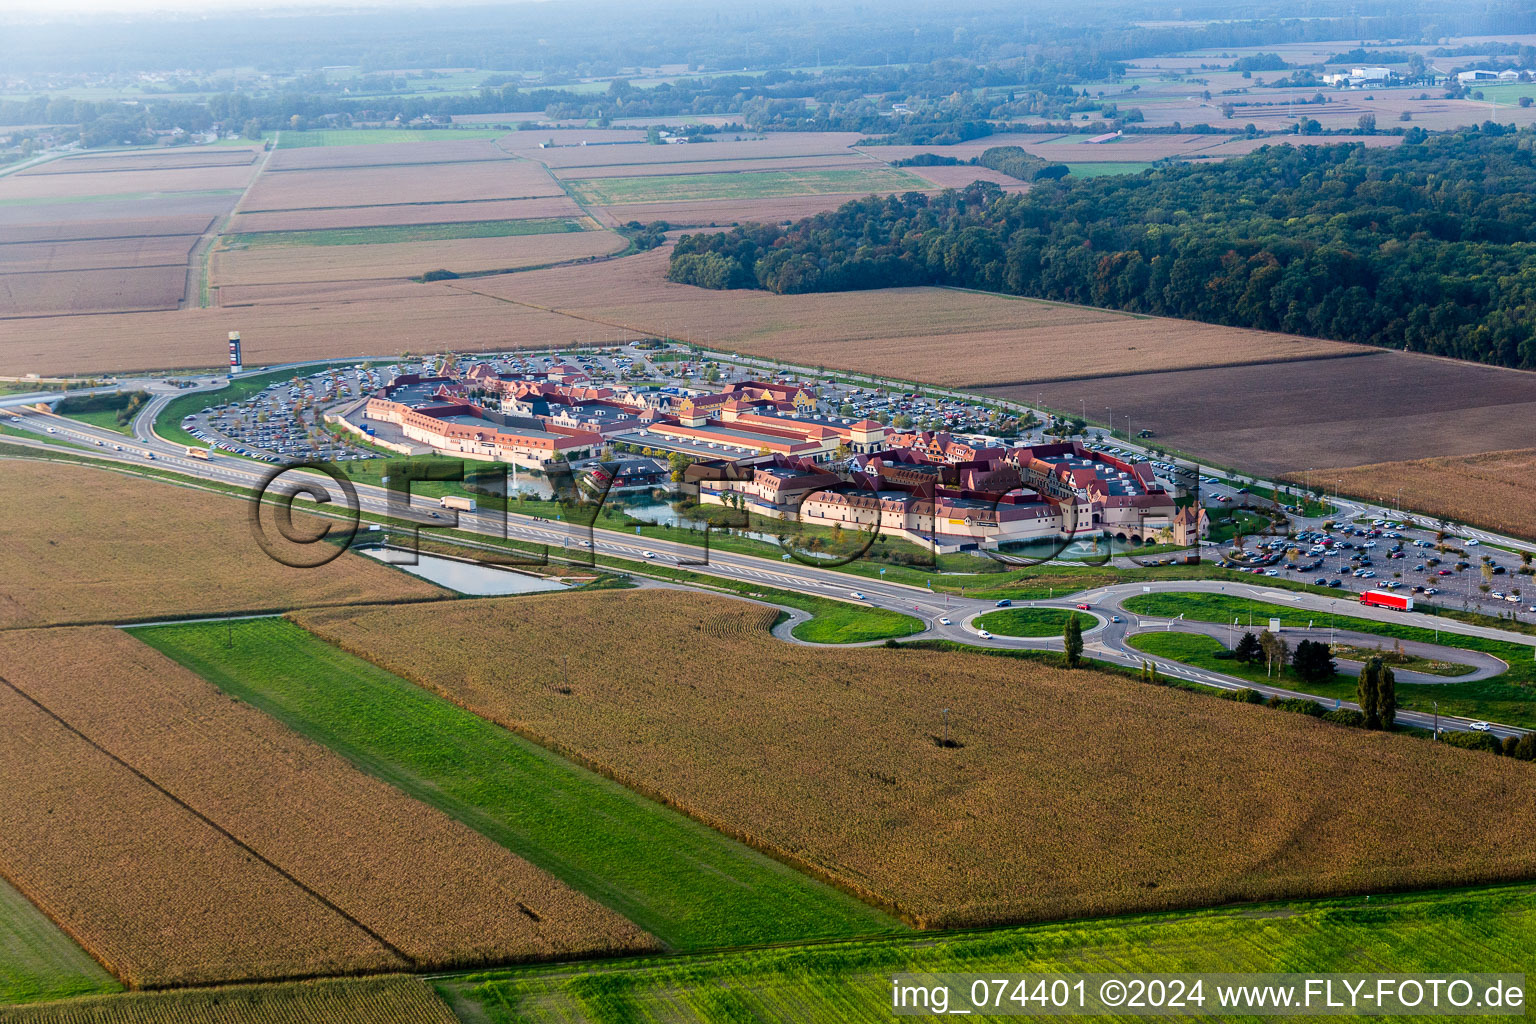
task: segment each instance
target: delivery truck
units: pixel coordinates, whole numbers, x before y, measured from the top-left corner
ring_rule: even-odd
[[[440,498],[440,507],[450,509],[472,512],[476,511],[476,502],[473,498],[449,495]]]
[[[1363,593],[1360,598],[1360,604],[1369,605],[1405,611],[1412,611],[1414,604],[1413,598],[1408,595],[1401,595],[1386,591],[1371,590]]]
[[[186,446],[186,456],[206,460],[210,460],[210,455],[209,449],[198,446]]]

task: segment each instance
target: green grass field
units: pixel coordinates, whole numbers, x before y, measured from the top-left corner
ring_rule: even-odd
[[[1095,177],[1100,176],[1138,173],[1153,166],[1151,162],[1067,162],[1072,175],[1076,177]]]
[[[1050,608],[1010,608],[987,613],[974,620],[977,626],[997,635],[1020,637],[1033,637],[1062,636],[1067,621],[1074,613],[1062,609]],[[1094,617],[1090,615],[1080,615],[1085,630],[1093,625]]]
[[[122,987],[106,970],[79,947],[18,891],[0,878],[0,1004],[13,1004],[119,991]]]
[[[117,410],[95,410],[93,411],[81,411],[64,414],[67,418],[114,431],[127,436],[131,436],[131,424],[125,424],[117,422]]]
[[[335,246],[516,236],[583,231],[581,223],[565,218],[538,219],[484,221],[415,225],[395,225],[340,229],[259,232],[225,235],[223,241],[231,245],[252,247],[274,245]]]
[[[335,129],[302,131],[284,130],[279,133],[276,149],[282,149],[420,142],[437,142],[476,139],[496,139],[508,133],[499,129],[452,128],[448,129]]]
[[[818,600],[816,606],[806,609],[814,614],[814,618],[797,626],[792,632],[796,638],[807,642],[847,644],[903,637],[921,632],[927,628],[925,623],[912,616],[888,610],[847,604],[837,601]]]
[[[1403,973],[1445,971],[1536,973],[1536,888],[1523,886],[1263,905],[1190,913],[1135,916],[955,934],[728,953],[682,959],[651,959],[504,971],[436,981],[437,989],[464,1019],[506,1024],[556,1024],[577,1020],[641,1024],[736,1024],[747,1021],[792,1021],[798,1024],[876,1024],[892,1020],[891,977],[899,973],[944,974],[1224,972]],[[989,1020],[1058,1020],[1062,1017],[971,1017]]]
[[[1280,617],[1283,626],[1304,627],[1310,622],[1319,628],[1333,626],[1378,636],[1450,646],[1491,654],[1509,663],[1509,670],[1495,677],[1476,681],[1435,684],[1397,683],[1399,706],[1414,710],[1429,710],[1432,702],[1438,702],[1441,713],[1536,729],[1536,648],[1527,645],[1461,635],[1414,626],[1304,610],[1219,594],[1191,593],[1139,594],[1123,602],[1126,610],[1145,615],[1174,616],[1183,613],[1187,619],[1208,622],[1230,622],[1236,619],[1245,630],[1251,613],[1255,631],[1266,628],[1269,617]],[[1313,683],[1300,687],[1290,680],[1285,685],[1327,698],[1353,700],[1356,686],[1353,677],[1339,677],[1332,683]],[[1189,662],[1199,667],[1241,676],[1234,662],[1214,659],[1208,663]],[[1166,654],[1176,660],[1186,660],[1173,653]]]
[[[133,633],[218,686],[344,756],[359,768],[448,813],[632,920],[674,948],[692,949],[886,933],[904,930],[894,919],[751,849],[320,640],[284,619],[144,628]]]
[[[737,172],[607,178],[568,179],[565,183],[581,202],[596,205],[615,205],[686,200],[774,198],[789,196],[844,193],[857,194],[913,191],[933,188],[930,183],[904,171],[873,166],[868,169],[796,170]]]

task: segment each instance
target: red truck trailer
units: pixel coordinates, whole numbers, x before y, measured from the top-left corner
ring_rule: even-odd
[[[1362,593],[1360,597],[1360,603],[1364,605],[1371,605],[1405,611],[1412,611],[1414,603],[1413,598],[1408,595],[1401,595],[1387,591],[1372,590]]]

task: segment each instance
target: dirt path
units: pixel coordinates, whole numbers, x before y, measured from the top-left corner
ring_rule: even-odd
[[[277,148],[277,132],[272,139],[272,147],[263,151],[245,188],[228,213],[214,219],[208,228],[198,239],[189,253],[186,283],[180,309],[202,308],[209,303],[205,303],[205,287],[207,262],[211,248],[223,233],[232,215],[237,212]]]

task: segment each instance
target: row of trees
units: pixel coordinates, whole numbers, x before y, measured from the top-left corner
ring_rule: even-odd
[[[1536,367],[1536,340],[1528,310],[1536,305],[1536,130],[1486,126],[1431,137],[1414,128],[1398,148],[1274,146],[1215,165],[1165,164],[1140,174],[1039,182],[1025,194],[1007,194],[986,181],[932,198],[921,193],[866,198],[787,226],[746,225],[721,233],[684,235],[673,252],[669,279],[711,288],[756,288],[793,293],[933,284],[954,285],[1224,324],[1332,338],[1524,368]]]

